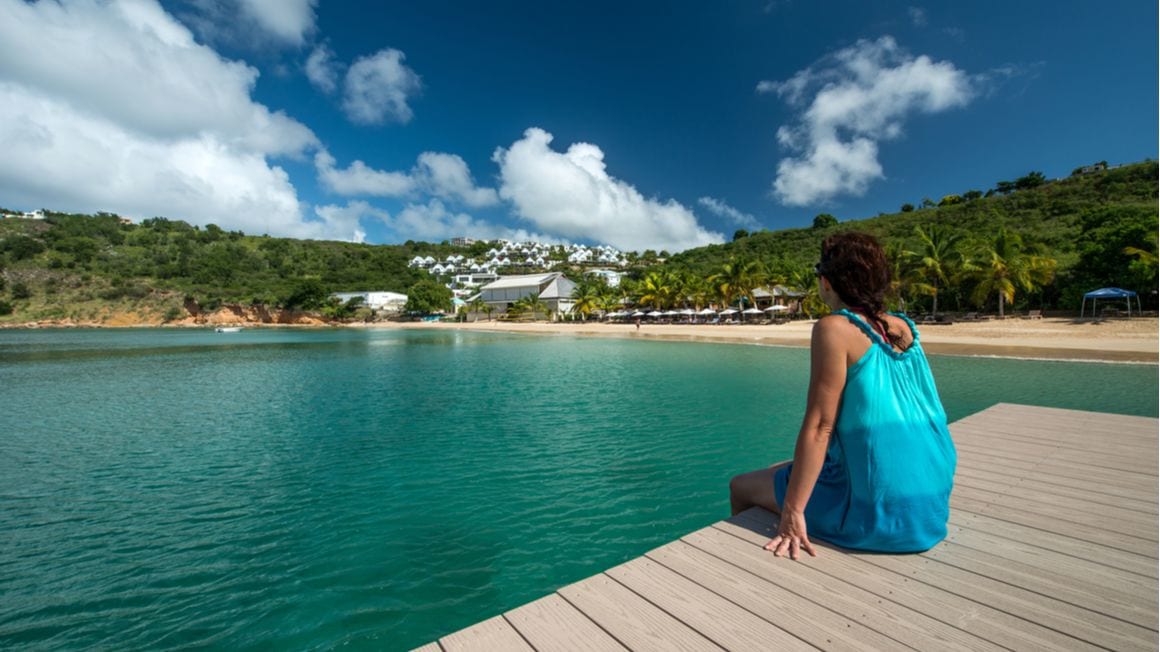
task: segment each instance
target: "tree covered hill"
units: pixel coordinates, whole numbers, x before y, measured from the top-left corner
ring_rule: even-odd
[[[133,225],[113,214],[78,215],[46,211],[46,220],[0,218],[0,323],[48,320],[100,321],[112,311],[129,312],[158,321],[181,318],[192,301],[207,310],[224,303],[273,306],[292,309],[318,309],[331,292],[365,290],[406,292],[428,273],[407,267],[414,255],[443,259],[452,254],[481,256],[490,245],[481,242],[467,247],[409,241],[400,245],[376,245],[254,236],[209,225],[203,228],[158,216]],[[631,255],[627,299],[634,300],[633,287],[648,274],[670,272],[708,279],[730,262],[757,262],[771,278],[786,281],[808,277],[824,236],[841,230],[858,229],[878,235],[900,260],[921,262],[922,236],[934,228],[954,243],[963,261],[983,262],[1001,228],[1021,239],[1023,248],[1054,261],[1054,277],[1032,297],[1022,296],[1016,302],[1034,300],[1036,307],[1077,308],[1083,291],[1111,285],[1138,290],[1146,302],[1156,288],[1156,244],[1158,200],[1157,164],[1151,161],[1049,182],[1033,174],[1014,182],[1001,182],[987,193],[969,191],[892,214],[841,222],[822,215],[812,228],[737,234],[733,242],[693,249],[660,260],[655,254]],[[955,309],[968,309],[979,277],[947,275],[940,304]],[[928,284],[916,282],[910,291],[912,303],[926,301]],[[583,270],[553,261],[555,267],[579,274]]]
[[[733,242],[685,251],[670,258],[667,263],[701,276],[718,272],[724,259],[756,259],[768,269],[786,278],[811,268],[818,258],[822,238],[832,233],[855,229],[875,234],[890,251],[921,254],[924,244],[916,229],[937,229],[957,241],[957,248],[967,257],[984,264],[987,252],[1001,228],[1022,239],[1023,248],[1056,261],[1055,278],[1035,297],[1036,307],[1078,309],[1083,293],[1099,287],[1116,286],[1139,291],[1146,304],[1157,284],[1155,256],[1158,225],[1158,166],[1153,160],[1089,174],[1076,174],[1064,179],[1048,182],[1035,172],[1019,181],[1027,180],[1020,189],[1015,182],[1002,181],[985,196],[978,190],[947,197],[937,205],[928,200],[925,209],[904,205],[902,211],[866,219],[844,221],[816,219],[814,228],[738,233]],[[956,286],[953,309],[970,309],[970,279],[964,277]],[[1135,248],[1152,257],[1124,253],[1127,247]]]

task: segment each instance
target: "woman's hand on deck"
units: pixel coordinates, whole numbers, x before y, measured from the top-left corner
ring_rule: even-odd
[[[802,512],[784,511],[781,516],[777,535],[768,543],[764,546],[765,550],[773,551],[774,555],[779,557],[787,555],[793,560],[799,559],[799,550],[804,550],[811,556],[816,556],[816,552],[808,538],[804,514]]]

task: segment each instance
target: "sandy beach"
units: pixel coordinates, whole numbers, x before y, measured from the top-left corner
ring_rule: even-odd
[[[1160,325],[1157,318],[1120,319],[1097,321],[1053,318],[1035,319],[1012,318],[940,325],[919,325],[920,339],[926,351],[935,354],[1146,363],[1156,364],[1160,355]],[[721,342],[776,346],[808,347],[813,321],[799,321],[778,325],[707,325],[642,323],[638,331],[634,324],[600,323],[573,323],[476,321],[464,323],[413,322],[369,324],[368,328],[397,328],[439,330],[465,330],[570,336],[635,338],[680,341]]]

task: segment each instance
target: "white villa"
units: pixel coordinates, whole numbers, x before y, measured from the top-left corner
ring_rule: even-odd
[[[534,294],[547,305],[549,312],[557,315],[569,312],[573,308],[572,292],[575,284],[558,271],[548,273],[504,276],[482,287],[480,293],[481,299],[499,312],[506,311],[511,304],[529,295]]]
[[[551,245],[535,242],[515,242],[500,240],[484,254],[482,261],[460,255],[451,255],[442,260],[438,260],[431,256],[415,256],[408,263],[408,267],[426,269],[430,274],[441,275],[482,274],[495,273],[504,268],[547,268],[558,262],[566,261],[575,264],[599,264],[619,266],[625,263],[623,254],[615,248],[605,245],[590,247],[583,245]],[[453,241],[466,240],[457,238]]]
[[[365,306],[377,312],[401,312],[407,301],[407,295],[395,292],[381,291],[367,291],[363,292],[350,292],[334,293],[330,295],[345,303],[351,299],[361,297]]]

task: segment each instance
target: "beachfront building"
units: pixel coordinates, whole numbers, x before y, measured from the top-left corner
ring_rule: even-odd
[[[330,296],[338,299],[344,303],[356,297],[361,297],[365,306],[376,312],[401,312],[407,301],[407,295],[399,293],[386,291],[364,291],[362,292],[346,292],[334,293]]]
[[[575,284],[558,272],[504,276],[480,288],[481,299],[498,312],[505,312],[512,304],[529,295],[536,295],[547,307],[550,315],[556,316],[570,312],[573,306],[572,294]]]
[[[785,306],[788,312],[796,312],[800,310],[800,302],[805,293],[798,291],[792,290],[782,285],[776,285],[771,288],[757,288],[752,291],[756,302],[756,308],[764,310],[776,306]]]

